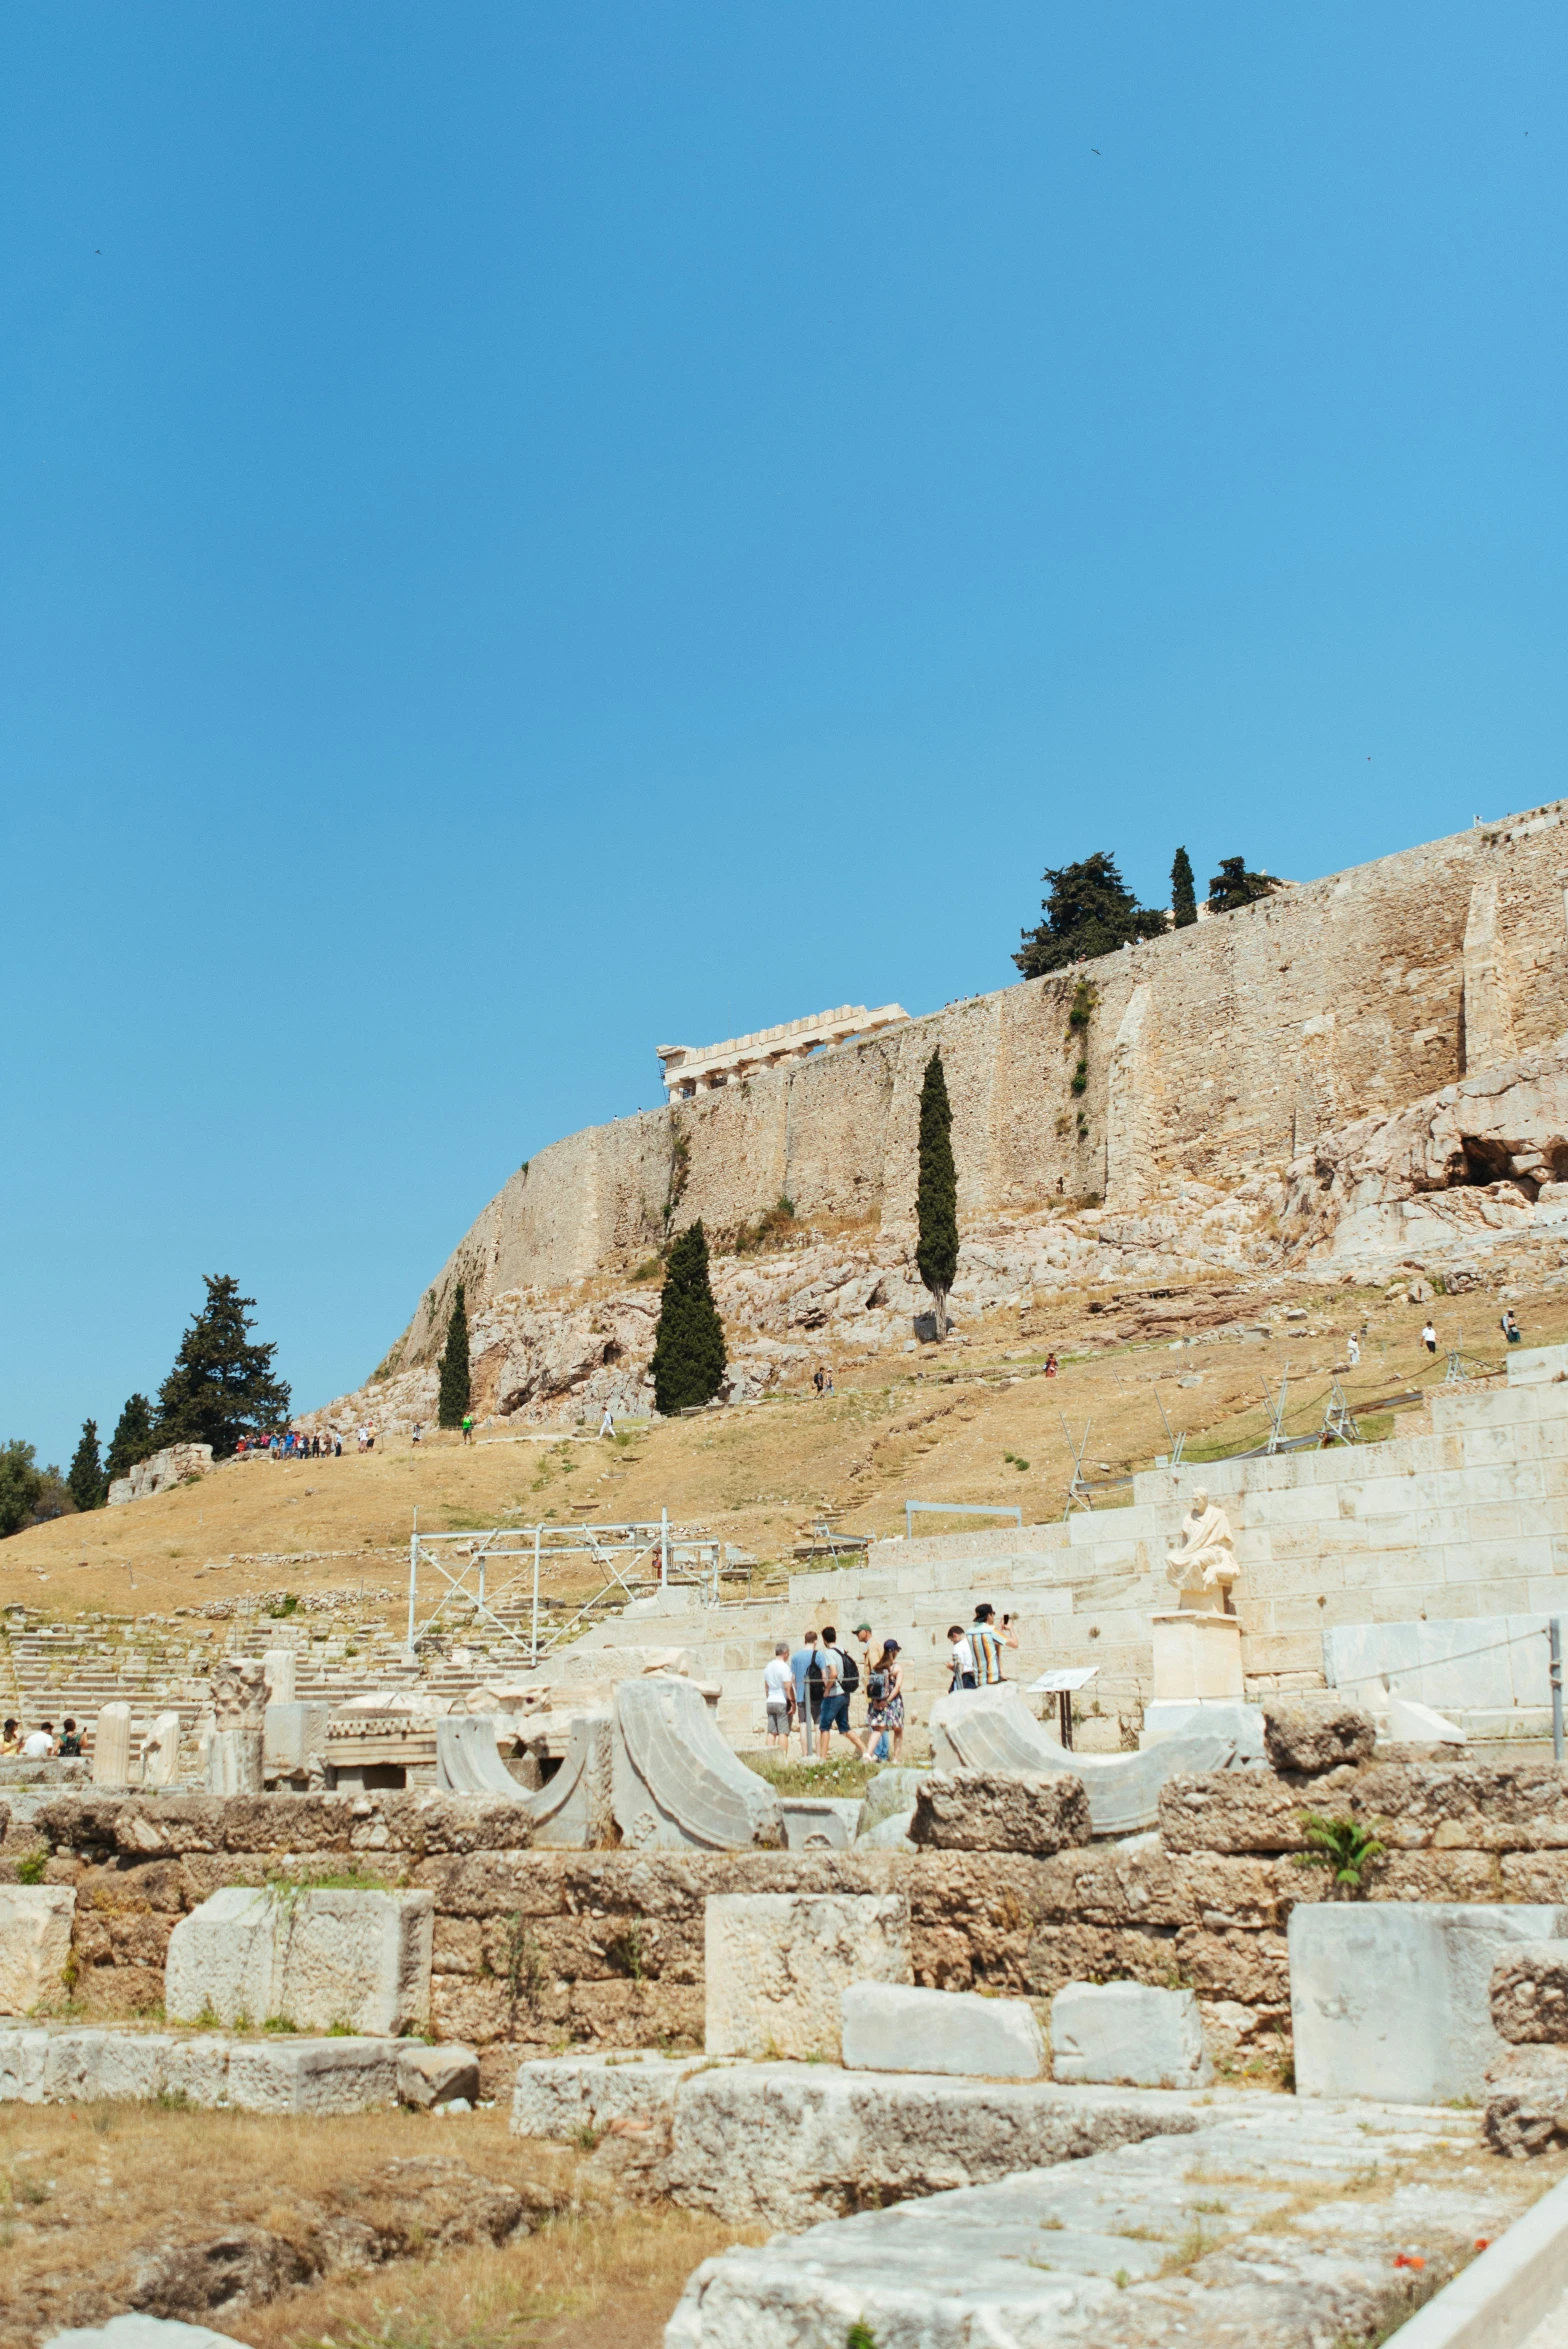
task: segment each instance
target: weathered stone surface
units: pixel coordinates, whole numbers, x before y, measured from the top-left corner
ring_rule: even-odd
[[[1341,1704],[1331,1709],[1272,1702],[1264,1706],[1264,1737],[1267,1760],[1276,1771],[1316,1775],[1341,1765],[1370,1760],[1376,1740],[1376,1728],[1371,1714],[1351,1704]]]
[[[1192,1991],[1156,1988],[1130,1982],[1096,1984],[1075,1981],[1057,1993],[1051,2005],[1051,2069],[1055,2080],[1169,2089],[1202,2087],[1213,2077],[1196,1997]]]
[[[407,2045],[400,2049],[397,2061],[397,2090],[400,2102],[416,2109],[426,2109],[461,2097],[477,2103],[479,2095],[479,2066],[474,2050],[460,2045],[442,2044],[434,2045]]]
[[[133,2311],[114,2316],[101,2327],[68,2329],[49,2336],[42,2349],[233,2349],[233,2336],[218,2333],[205,2326]]]
[[[698,2267],[665,2333],[666,2349],[840,2349],[858,2325],[886,2349],[1047,2349],[1060,2341],[1129,2349],[1185,2338],[1204,2349],[1300,2349],[1306,2343],[1386,2338],[1426,2295],[1473,2256],[1477,2237],[1496,2238],[1533,2200],[1533,2180],[1507,2164],[1454,2159],[1476,2143],[1475,2117],[1451,2112],[1338,2111],[1308,2102],[1216,2092],[1206,2101],[1198,2142],[1156,2137],[920,2201],[905,2200],[759,2246],[738,2246]],[[1419,2190],[1364,2197],[1360,2182],[1369,2169],[1422,2176]],[[1041,2089],[974,2091],[947,2086],[943,2096],[1041,2097]],[[1395,2265],[1409,2248],[1417,2209],[1422,2270]],[[714,2088],[735,2093],[733,2074],[715,2076]]]
[[[294,1894],[235,1888],[220,1891],[176,1926],[169,1940],[165,1987],[165,2011],[176,2020],[196,2020],[209,2013],[225,2024],[283,2016],[299,2029],[323,2029],[345,2024],[358,2033],[394,2033],[423,2028],[428,2020],[434,1906],[430,1893],[309,1890]]]
[[[1484,2125],[1485,2140],[1498,2154],[1519,2158],[1549,2151],[1568,2142],[1568,2047],[1549,2045],[1510,2046],[1502,2058],[1488,2068]]]
[[[861,1808],[860,1798],[846,1799],[802,1797],[782,1799],[780,1809],[786,1847],[791,1850],[845,1850],[854,1842]]]
[[[1162,1790],[1159,1803],[1159,1832],[1167,1850],[1175,1854],[1202,1851],[1235,1854],[1294,1852],[1306,1848],[1301,1820],[1303,1792],[1267,1769],[1173,1777]],[[1311,1808],[1324,1808],[1325,1798],[1321,1783],[1313,1789]]]
[[[1085,1787],[1094,1835],[1126,1835],[1155,1826],[1161,1788],[1171,1775],[1223,1769],[1234,1755],[1235,1742],[1231,1735],[1203,1732],[1173,1737],[1136,1754],[1102,1755],[1071,1753],[1047,1737],[1015,1684],[1007,1683],[942,1697],[932,1706],[930,1722],[933,1749],[939,1770],[992,1772],[1008,1775],[1075,1775]]]
[[[380,2038],[350,2037],[321,2040],[279,2038],[234,2043],[229,2054],[228,2101],[238,2109],[290,2113],[354,2112],[397,2102],[398,2043]]]
[[[705,1909],[705,2045],[710,2055],[839,2057],[841,2036],[840,1996],[853,1981],[907,1982],[911,1972],[909,1904],[903,1895],[732,1894],[709,1897]]]
[[[1332,1902],[1297,1906],[1289,1922],[1290,1980],[1297,2090],[1300,2096],[1357,2097],[1434,2104],[1481,2093],[1488,2066],[1500,2058],[1505,2046],[1492,2025],[1488,1998],[1494,1965],[1522,1944],[1550,1940],[1561,1912],[1550,1907]]]
[[[1088,1843],[1092,1830],[1087,1796],[1082,1779],[1072,1776],[967,1771],[929,1773],[918,1789],[910,1835],[917,1848],[1004,1851],[1050,1856],[1064,1847]]]
[[[1502,2039],[1512,2043],[1568,2043],[1568,1941],[1509,1952],[1498,1960],[1492,1972],[1489,1997],[1492,2025]]]
[[[380,2035],[422,2030],[428,2024],[432,1957],[433,1901],[429,1892],[314,1890],[273,1904],[277,1919],[272,2013],[286,2015],[299,2029],[324,2029],[346,2023],[355,2033]]]
[[[713,1724],[700,1690],[687,1678],[657,1672],[620,1683],[615,1690],[611,1802],[623,1842],[638,1849],[742,1849],[757,1845],[778,1846],[783,1840],[777,1795],[763,1779],[740,1763]]]
[[[203,1443],[182,1443],[166,1447],[135,1465],[125,1477],[113,1480],[108,1487],[107,1504],[114,1506],[155,1495],[174,1486],[210,1473],[214,1465],[212,1447]]]
[[[187,2022],[210,2018],[229,2027],[239,2023],[257,2025],[279,2011],[272,2003],[275,1967],[276,1907],[263,1890],[236,1887],[219,1891],[175,1927],[169,1941],[165,1981],[165,2011],[171,2020]]]
[[[64,1970],[69,1960],[76,1895],[74,1888],[54,1884],[38,1885],[0,1884],[0,2014],[23,2015],[62,1995]]]
[[[130,1753],[131,1708],[128,1702],[117,1700],[101,1705],[95,1720],[92,1760],[93,1782],[96,1787],[123,1788],[129,1783],[131,1774]]]
[[[1191,2135],[1204,2115],[1171,2096],[1011,2082],[976,2083],[947,2076],[845,2072],[827,2066],[714,2064],[710,2060],[581,2056],[522,2065],[514,2091],[512,2133],[563,2141],[590,2129],[604,2135],[622,2190],[714,2212],[735,2224],[798,2228],[874,2202],[926,2196],[1158,2134]]]
[[[179,1711],[170,1709],[158,1716],[144,1743],[141,1761],[142,1785],[163,1790],[178,1779],[181,1727]]]
[[[28,2029],[0,2028],[0,2103],[40,2103],[44,2101],[44,2080],[50,2034],[42,2027]]]
[[[903,1766],[887,1766],[877,1770],[868,1783],[861,1804],[856,1834],[862,1838],[872,1829],[887,1819],[912,1813],[918,1786],[926,1772]]]
[[[857,1983],[842,1992],[842,2060],[847,2069],[984,2078],[1039,2079],[1045,2071],[1045,2044],[1032,2008],[1025,2001],[922,1989],[891,1983]]]
[[[325,1785],[326,1729],[333,1707],[323,1700],[299,1701],[269,1701],[264,1714],[262,1767],[264,1781],[290,1780],[302,1787]]]
[[[53,2104],[99,2101],[154,2101],[163,2087],[168,2041],[160,2035],[87,2028],[51,2033],[44,2068],[44,2101]]]

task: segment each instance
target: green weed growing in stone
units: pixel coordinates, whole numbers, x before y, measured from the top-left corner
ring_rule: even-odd
[[[1371,1826],[1348,1816],[1332,1818],[1304,1810],[1300,1817],[1309,1848],[1295,1857],[1297,1866],[1329,1870],[1335,1887],[1343,1887],[1345,1897],[1356,1898],[1364,1890],[1364,1876],[1386,1855],[1387,1847],[1376,1835]]]

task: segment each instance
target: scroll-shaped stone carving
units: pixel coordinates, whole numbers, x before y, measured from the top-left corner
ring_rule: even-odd
[[[779,1847],[783,1840],[779,1801],[771,1786],[741,1763],[713,1724],[701,1692],[691,1680],[661,1673],[621,1682],[615,1690],[612,1797],[615,1821],[625,1845],[647,1849]]]
[[[1191,1506],[1181,1528],[1178,1548],[1167,1555],[1167,1575],[1178,1591],[1180,1607],[1194,1611],[1230,1613],[1230,1592],[1237,1570],[1232,1531],[1224,1510],[1211,1504],[1206,1489],[1199,1487],[1193,1493]]]
[[[1157,1824],[1160,1790],[1172,1773],[1217,1771],[1232,1766],[1236,1756],[1235,1737],[1222,1731],[1203,1731],[1167,1738],[1138,1753],[1111,1755],[1071,1752],[1046,1737],[1015,1684],[1008,1683],[939,1698],[930,1711],[930,1732],[937,1769],[1024,1774],[1071,1773],[1085,1784],[1094,1834],[1105,1837],[1142,1832]]]

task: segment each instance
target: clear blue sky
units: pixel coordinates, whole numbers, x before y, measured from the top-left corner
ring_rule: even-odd
[[[552,1137],[660,1099],[654,1044],[705,1041],[849,999],[925,1008],[1004,983],[1043,868],[1109,846],[1141,893],[1163,903],[1174,845],[1311,877],[1564,790],[1566,15],[1549,6],[927,5],[921,0],[532,5],[51,0],[0,18],[0,757],[5,787],[0,945],[11,1077],[0,1168],[0,1428],[55,1457],[166,1371],[206,1270],[237,1274],[304,1405],[359,1381],[485,1198]]]

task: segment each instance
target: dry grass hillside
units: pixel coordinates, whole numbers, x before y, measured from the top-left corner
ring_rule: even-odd
[[[1026,1318],[1004,1312],[972,1325],[965,1345],[842,1363],[834,1396],[819,1399],[806,1383],[763,1400],[635,1430],[611,1443],[583,1435],[519,1436],[501,1420],[483,1425],[472,1448],[449,1435],[301,1464],[228,1463],[199,1483],[114,1510],[61,1519],[0,1544],[0,1599],[48,1616],[165,1614],[268,1591],[365,1593],[366,1610],[396,1621],[414,1513],[429,1532],[518,1523],[671,1519],[740,1547],[764,1569],[790,1564],[793,1546],[826,1511],[843,1532],[901,1532],[905,1498],[1019,1505],[1026,1522],[1060,1516],[1072,1465],[1062,1420],[1089,1439],[1085,1464],[1096,1479],[1150,1464],[1168,1448],[1160,1404],[1194,1458],[1259,1442],[1266,1430],[1263,1395],[1289,1373],[1288,1430],[1315,1429],[1335,1370],[1359,1407],[1442,1382],[1449,1345],[1501,1371],[1500,1309],[1511,1300],[1531,1344],[1568,1339],[1568,1297],[1497,1286],[1413,1301],[1406,1289],[1257,1283],[1076,1296]],[[1418,1405],[1366,1417],[1365,1436],[1418,1432],[1426,1417]],[[1419,1340],[1429,1310],[1442,1342],[1433,1362]],[[1344,1372],[1350,1332],[1361,1333],[1361,1365]],[[1062,1358],[1058,1377],[1041,1371],[1050,1349]]]

